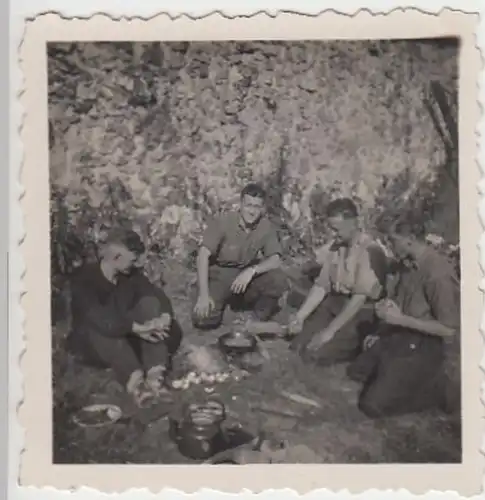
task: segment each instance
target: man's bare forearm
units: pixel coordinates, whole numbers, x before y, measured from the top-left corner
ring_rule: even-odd
[[[199,294],[205,296],[209,295],[209,264],[210,252],[206,247],[201,247],[198,254],[197,263],[198,286],[199,290]]]
[[[311,289],[305,301],[297,313],[297,317],[302,321],[305,321],[314,311],[323,300],[326,295],[325,289],[315,284]]]
[[[425,334],[442,337],[449,337],[454,334],[454,330],[444,325],[436,320],[423,320],[409,316],[403,315],[402,317],[392,323],[397,326],[401,326],[407,328],[413,329]]]
[[[255,275],[260,275],[279,268],[281,267],[281,257],[277,254],[276,254],[264,260],[258,264],[253,267]]]

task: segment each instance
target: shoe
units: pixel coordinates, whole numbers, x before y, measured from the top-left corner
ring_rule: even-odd
[[[161,365],[160,366],[156,366],[149,369],[146,376],[145,383],[147,388],[152,391],[155,396],[158,397],[164,394],[168,394],[169,390],[166,388],[165,383],[166,374],[167,370],[165,366]]]
[[[137,370],[132,373],[128,382],[126,385],[126,391],[133,399],[136,406],[140,408],[150,405],[150,401],[153,400],[154,396],[153,390],[146,386],[144,375],[142,370]]]

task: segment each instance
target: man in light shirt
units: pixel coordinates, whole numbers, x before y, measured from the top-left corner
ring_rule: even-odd
[[[335,237],[322,251],[320,258],[323,263],[320,273],[304,302],[289,323],[289,331],[296,336],[291,347],[306,357],[325,365],[352,360],[359,354],[365,330],[374,319],[373,305],[385,296],[385,288],[387,272],[387,258],[381,246],[359,228],[358,209],[353,201],[347,198],[341,198],[330,203],[327,209],[327,222]]]

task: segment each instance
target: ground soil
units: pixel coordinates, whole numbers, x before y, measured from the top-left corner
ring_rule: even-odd
[[[216,387],[214,394],[225,402],[228,413],[228,425],[238,424],[252,434],[264,431],[294,444],[305,444],[315,452],[323,463],[455,463],[461,462],[461,421],[458,414],[452,416],[434,412],[372,421],[357,409],[359,385],[346,377],[344,365],[326,368],[317,368],[305,365],[289,351],[285,340],[264,342],[270,358],[260,373],[253,375],[241,382],[227,382]],[[54,440],[54,463],[187,463],[192,462],[180,455],[169,434],[168,408],[161,408],[159,413],[139,414],[126,410],[128,417],[113,425],[98,429],[83,429],[72,423],[72,415],[84,404],[98,400],[121,401],[121,391],[108,372],[82,366],[65,352],[64,341],[67,331],[67,321],[61,321],[53,328]],[[166,288],[172,299],[177,316],[185,331],[185,341],[193,344],[208,345],[213,343],[224,328],[209,333],[193,330],[190,320],[193,276],[185,270],[167,265]],[[321,409],[316,409],[290,401],[281,395],[282,390],[301,394],[319,402]],[[178,402],[195,399],[204,394],[199,387],[174,394]],[[256,408],[262,402],[276,410],[297,413],[297,418],[262,412]],[[224,324],[229,325],[235,314],[229,311]]]

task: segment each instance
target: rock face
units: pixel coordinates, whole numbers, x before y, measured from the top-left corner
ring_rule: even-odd
[[[236,203],[241,187],[250,180],[263,181],[270,194],[270,212],[281,220],[282,237],[293,253],[313,245],[323,229],[317,215],[333,196],[352,196],[361,204],[364,216],[372,224],[384,214],[420,213],[423,190],[432,192],[435,179],[448,159],[438,129],[430,114],[427,90],[431,80],[437,81],[456,110],[457,47],[452,44],[393,42],[336,42],[166,43],[145,44],[107,43],[50,44],[49,48],[49,93],[53,237],[58,242],[77,236],[78,247],[102,237],[103,227],[115,223],[131,223],[158,252],[184,259],[194,247],[209,216]],[[451,211],[457,209],[456,194],[448,203]]]

